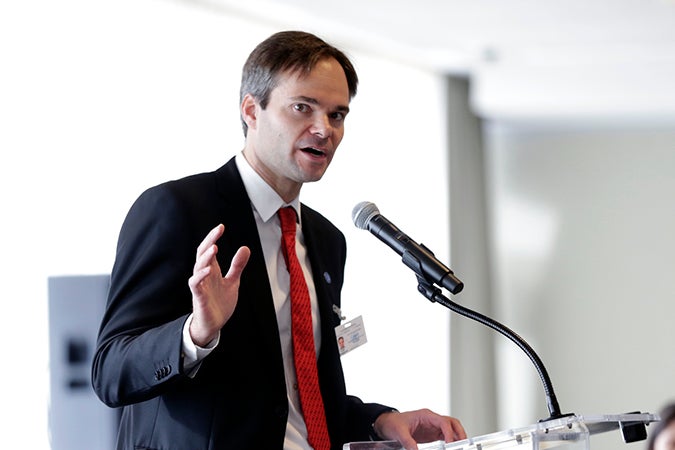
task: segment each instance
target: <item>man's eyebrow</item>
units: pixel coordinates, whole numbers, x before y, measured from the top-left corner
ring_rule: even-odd
[[[311,97],[303,96],[299,96],[291,97],[291,100],[297,101],[301,101],[314,105],[319,105],[319,101],[316,99]],[[336,107],[336,110],[341,112],[348,113],[350,110],[349,106],[344,105],[340,105]]]
[[[304,96],[294,96],[296,97],[291,97],[291,100],[297,101],[301,101],[312,104],[319,104],[318,100],[315,99],[315,98]]]

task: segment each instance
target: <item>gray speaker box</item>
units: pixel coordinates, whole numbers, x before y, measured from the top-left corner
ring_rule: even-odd
[[[109,275],[83,275],[79,276],[57,276],[48,278],[49,308],[50,401],[49,410],[49,433],[52,450],[112,450],[115,445],[120,411],[106,406],[96,396],[91,385],[91,366],[99,325],[104,312],[109,285]]]

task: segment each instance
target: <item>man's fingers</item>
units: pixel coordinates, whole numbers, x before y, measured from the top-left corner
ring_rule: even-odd
[[[193,272],[193,275],[189,278],[188,283],[191,288],[195,288],[209,275],[210,271],[210,266],[207,266],[197,271]]]
[[[251,253],[248,247],[243,246],[238,249],[231,262],[230,267],[225,277],[226,279],[239,278],[249,259]]]
[[[445,442],[451,442],[466,439],[467,437],[466,433],[460,421],[455,418],[450,418],[450,422],[444,422],[441,427],[443,435]]]
[[[224,229],[224,224],[219,224],[210,231],[198,247],[197,252],[196,259],[199,260],[201,255],[213,245],[223,235]]]
[[[211,265],[217,265],[218,264],[215,258],[217,251],[217,247],[215,244],[208,247],[202,252],[197,256],[193,270],[193,274],[196,274],[205,270],[211,267]]]
[[[452,418],[452,423],[453,429],[455,432],[455,436],[453,437],[457,440],[463,440],[468,438],[467,434],[463,426],[459,420],[455,418]]]
[[[223,235],[224,229],[224,225],[220,224],[211,230],[200,244],[197,249],[195,264],[193,269],[193,273],[196,274],[208,267],[214,262],[214,257],[217,252],[216,241]]]

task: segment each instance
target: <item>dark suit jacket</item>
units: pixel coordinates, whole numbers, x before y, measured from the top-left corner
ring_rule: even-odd
[[[216,449],[255,450],[282,449],[288,411],[284,374],[278,328],[262,250],[250,202],[233,159],[216,171],[165,183],[145,191],[130,209],[120,233],[106,312],[102,321],[92,369],[92,381],[95,392],[110,407],[124,406],[117,449],[196,450]],[[333,449],[340,449],[344,442],[368,440],[374,418],[391,408],[376,404],[366,404],[357,398],[346,394],[342,368],[333,330],[340,320],[331,308],[339,304],[346,256],[345,239],[341,232],[321,215],[303,204],[302,222],[319,302],[321,318],[322,346],[318,362],[321,387]],[[231,259],[238,248],[244,245],[251,249],[251,256],[242,276],[239,299],[234,314],[221,331],[220,345],[204,360],[195,378],[186,377],[181,361],[182,327],[191,310],[191,295],[187,282],[192,273],[197,247],[209,231],[219,223],[225,224],[225,234],[219,241],[218,259],[222,270],[227,271]]]

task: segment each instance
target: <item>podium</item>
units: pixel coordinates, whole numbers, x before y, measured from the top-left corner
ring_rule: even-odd
[[[441,441],[423,444],[419,444],[419,450],[502,450],[506,449],[525,450],[543,450],[547,449],[568,450],[591,450],[591,437],[597,434],[617,430],[621,432],[625,444],[646,439],[646,426],[650,423],[661,420],[657,415],[646,413],[630,413],[628,414],[588,416],[573,415],[542,421],[526,427],[516,428],[445,444]],[[349,442],[343,446],[343,450],[404,450],[398,441]]]

